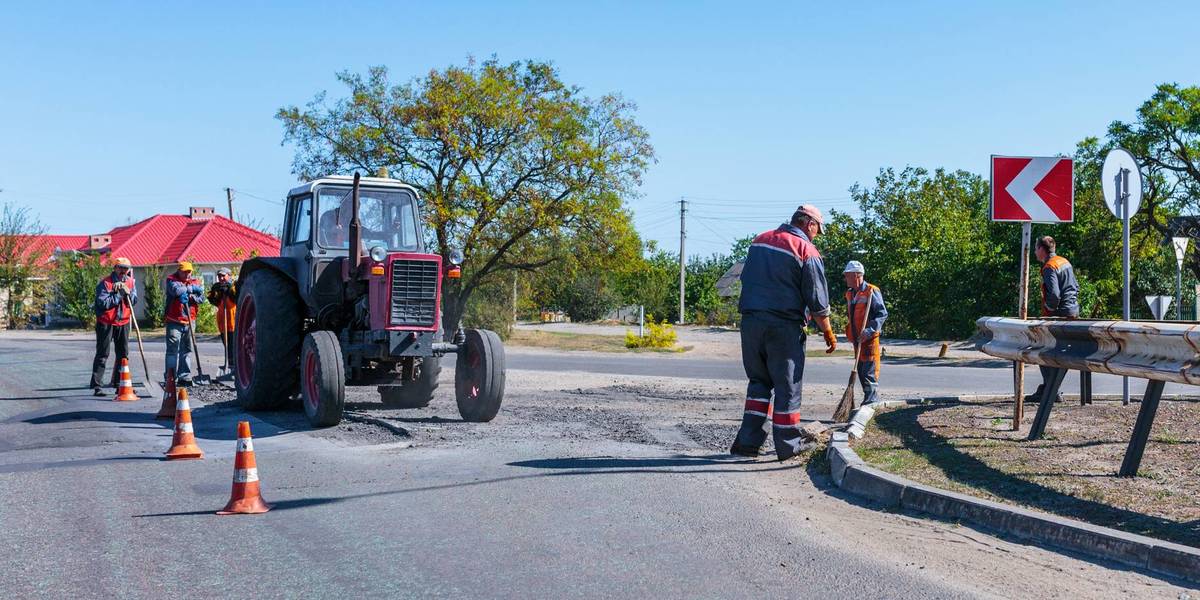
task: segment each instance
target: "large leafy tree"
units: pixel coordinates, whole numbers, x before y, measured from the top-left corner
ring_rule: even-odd
[[[473,291],[513,270],[532,271],[561,259],[569,251],[580,251],[575,239],[605,240],[604,231],[627,226],[630,218],[621,199],[633,195],[653,155],[647,132],[634,121],[635,106],[617,95],[586,97],[580,88],[566,84],[550,64],[532,61],[503,64],[494,59],[435,71],[403,84],[392,84],[384,67],[373,67],[364,75],[346,72],[339,75],[350,95],[330,103],[323,92],[307,105],[282,108],[276,115],[284,124],[284,141],[295,145],[294,172],[302,178],[353,171],[371,174],[385,171],[419,189],[433,244],[441,254],[460,247],[467,257],[463,278],[444,289],[444,324],[449,332],[457,324]],[[606,252],[605,244],[584,251]]]

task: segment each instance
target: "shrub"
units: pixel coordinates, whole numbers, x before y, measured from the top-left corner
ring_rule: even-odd
[[[205,334],[217,333],[216,316],[216,311],[214,306],[206,302],[197,306],[197,317],[195,323],[195,329],[197,333],[207,333]]]
[[[514,324],[511,286],[496,282],[490,282],[476,288],[468,301],[463,320],[464,327],[492,330],[498,334],[502,340],[507,339],[511,334]]]
[[[53,274],[55,297],[58,310],[63,316],[80,321],[85,327],[90,328],[95,325],[95,291],[99,282],[111,269],[101,261],[101,256],[80,254],[63,254]]]
[[[140,300],[143,306],[143,316],[142,322],[146,327],[153,328],[163,327],[164,322],[165,298],[163,266],[151,266],[144,269],[143,274],[143,294]]]
[[[673,348],[677,342],[677,333],[672,325],[665,320],[659,322],[655,322],[652,315],[646,315],[646,321],[645,325],[646,335],[640,337],[628,330],[625,335],[625,347],[630,348],[646,348],[669,349]]]

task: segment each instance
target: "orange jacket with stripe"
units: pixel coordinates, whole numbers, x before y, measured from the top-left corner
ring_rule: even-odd
[[[881,290],[877,287],[864,281],[858,289],[850,289],[845,292],[845,296],[848,306],[848,319],[845,332],[849,342],[854,343],[858,340],[859,331],[862,330],[862,355],[866,357],[871,356],[878,348],[880,334],[884,323],[888,315],[884,302]],[[870,302],[870,312],[867,311],[868,298]]]
[[[1078,295],[1079,287],[1071,264],[1064,258],[1053,253],[1045,262],[1042,269],[1042,316],[1077,317],[1079,313]]]

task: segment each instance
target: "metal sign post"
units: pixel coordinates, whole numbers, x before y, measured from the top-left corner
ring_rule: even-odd
[[[1176,320],[1182,320],[1181,316],[1182,302],[1182,268],[1184,260],[1189,244],[1190,238],[1184,237],[1173,237],[1172,244],[1177,262],[1176,295],[1176,307],[1175,316]]]
[[[1024,320],[1028,318],[1028,296],[1030,261],[1031,222],[1048,223],[1072,222],[1074,214],[1073,159],[1063,157],[993,156],[991,157],[990,216],[992,221],[1016,221],[1022,224],[1021,253],[1019,271],[1018,301],[1019,317]],[[1024,388],[1024,362],[1014,360],[1014,408],[1012,430],[1018,432],[1023,416]]]
[[[1128,151],[1118,148],[1107,153],[1102,168],[1102,188],[1107,206],[1114,215],[1122,221],[1123,320],[1130,321],[1130,217],[1137,212],[1142,196],[1142,178],[1136,161]],[[1123,377],[1123,404],[1129,405],[1129,392],[1128,377]]]
[[[1028,316],[1028,291],[1030,260],[1031,223],[1027,221],[1022,223],[1022,233],[1019,292],[1018,304],[1020,319],[1025,320]],[[1024,363],[1020,361],[1014,361],[1014,409],[1012,427],[1012,431],[1019,431],[1021,422],[1023,418],[1024,384]]]

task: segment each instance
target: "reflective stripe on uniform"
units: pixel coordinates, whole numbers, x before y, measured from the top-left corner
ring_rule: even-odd
[[[794,427],[799,423],[801,416],[798,410],[794,412],[786,413],[775,412],[772,418],[773,424],[777,426]]]

